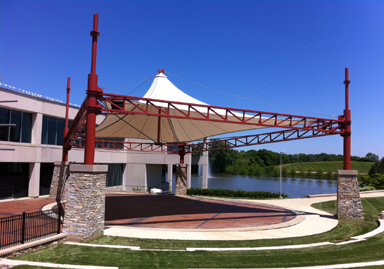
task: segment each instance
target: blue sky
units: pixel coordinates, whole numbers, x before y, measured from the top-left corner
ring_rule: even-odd
[[[350,107],[352,111],[352,155],[364,156],[368,151],[384,157],[383,90],[384,58],[384,1],[228,1],[224,0],[164,1],[52,1],[2,0],[0,4],[0,70],[1,82],[29,91],[65,101],[66,77],[71,77],[71,103],[82,104],[87,86],[87,76],[90,71],[91,43],[91,33],[94,13],[99,13],[99,29],[97,73],[100,87],[118,87],[140,82],[154,75],[158,69],[164,69],[170,73],[213,88],[277,106],[272,106],[237,98],[204,88],[170,75],[169,79],[184,92],[212,105],[313,116],[307,113],[281,108],[285,107],[329,115],[342,115],[344,107],[344,67],[350,68]],[[290,153],[327,153],[342,154],[342,139],[339,135],[255,147]],[[131,95],[142,96],[151,85],[148,81]],[[104,91],[126,94],[132,91],[135,87]]]

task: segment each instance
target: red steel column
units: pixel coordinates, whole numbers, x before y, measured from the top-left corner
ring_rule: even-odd
[[[344,127],[346,132],[342,135],[344,140],[344,165],[343,169],[346,170],[350,170],[351,168],[351,111],[349,108],[349,83],[350,85],[349,76],[349,72],[348,68],[345,68],[345,82],[344,80],[345,88],[345,106],[344,115],[345,123]]]
[[[87,111],[86,126],[85,147],[84,164],[94,165],[95,145],[95,136],[96,120],[96,116],[100,109],[97,102],[98,96],[103,92],[98,86],[98,77],[96,74],[96,65],[97,43],[97,39],[100,35],[98,31],[98,14],[94,15],[93,31],[91,32],[92,40],[92,51],[91,68],[91,72],[88,76],[87,102]]]
[[[65,121],[64,136],[64,140],[69,130],[68,126],[69,116],[69,109],[70,91],[70,77],[68,77],[67,82],[67,90],[66,107],[66,116]],[[68,148],[64,148],[64,145],[63,148],[63,156],[62,161],[68,161]]]

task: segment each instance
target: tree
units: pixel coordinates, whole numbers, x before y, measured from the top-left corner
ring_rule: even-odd
[[[368,158],[373,159],[371,160],[375,162],[379,161],[379,156],[375,154],[368,152],[370,153],[367,153],[365,157]]]
[[[285,177],[287,176],[288,172],[288,168],[285,166],[283,166],[282,169],[282,176]]]
[[[292,166],[289,173],[292,178],[295,178],[296,173],[296,169]]]
[[[376,173],[373,177],[367,176],[362,176],[360,182],[360,187],[369,186],[373,187],[376,189],[384,189],[384,174]]]
[[[235,160],[236,160],[239,153],[238,151],[231,149],[223,149],[221,150],[210,151],[209,154],[209,159],[211,167],[213,173],[223,173],[226,171],[226,167],[234,164]]]
[[[324,173],[322,169],[320,168],[319,168],[316,170],[317,178],[320,179],[323,177]]]
[[[377,160],[371,167],[370,172],[369,170],[368,174],[370,177],[374,177],[376,173],[384,174],[384,157],[379,161]]]

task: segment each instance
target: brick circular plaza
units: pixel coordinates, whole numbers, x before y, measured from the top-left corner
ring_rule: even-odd
[[[115,226],[138,227],[138,228],[171,229],[194,231],[233,230],[259,230],[290,226],[295,224],[301,221],[293,211],[280,207],[259,203],[235,200],[217,200],[205,198],[173,196],[165,195],[113,195],[109,194],[106,199],[106,209],[105,226],[111,227]]]

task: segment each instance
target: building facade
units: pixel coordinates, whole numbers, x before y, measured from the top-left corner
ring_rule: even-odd
[[[16,89],[7,85],[0,84],[0,199],[26,197],[37,197],[48,194],[53,172],[54,162],[61,161],[62,153],[63,135],[65,123],[65,104],[60,101]],[[107,186],[109,190],[117,191],[121,190],[126,191],[137,190],[146,191],[150,188],[159,188],[166,191],[174,189],[172,170],[173,165],[179,163],[179,156],[175,154],[170,154],[159,152],[137,152],[125,150],[118,150],[97,148],[95,154],[95,164],[108,164]],[[84,155],[84,150],[75,148],[69,151],[69,162],[83,163]],[[77,113],[79,107],[71,105],[69,109],[69,119],[73,120]],[[188,178],[191,178],[192,156],[186,155],[185,162],[188,166]],[[194,158],[194,164],[207,164],[208,157],[205,153],[203,158]],[[97,117],[97,124],[103,120],[103,115]],[[190,179],[187,184],[190,186]],[[4,126],[10,124],[14,126]]]

